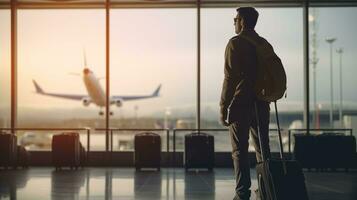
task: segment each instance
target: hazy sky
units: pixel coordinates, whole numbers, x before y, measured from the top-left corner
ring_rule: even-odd
[[[111,13],[111,60],[111,95],[128,94],[150,94],[160,83],[163,85],[160,98],[134,102],[124,102],[123,111],[131,112],[136,104],[142,113],[163,112],[168,108],[177,109],[195,108],[196,96],[196,52],[197,46],[196,9],[113,9]],[[18,10],[18,71],[19,115],[21,115],[21,107],[44,108],[82,108],[82,103],[35,95],[31,80],[35,78],[46,91],[76,94],[87,94],[81,78],[67,74],[72,72],[81,73],[83,66],[83,48],[86,52],[89,66],[98,77],[105,77],[105,10]],[[302,109],[303,87],[303,25],[301,8],[259,8],[260,16],[256,29],[259,34],[269,40],[284,63],[288,78],[288,98],[282,101],[299,105],[290,109]],[[344,79],[344,100],[356,103],[357,94],[354,90],[357,82],[354,76],[357,72],[356,67],[357,40],[355,38],[357,31],[357,25],[354,21],[357,17],[356,8],[320,8],[318,12],[319,61],[318,66],[318,101],[329,101],[329,49],[324,39],[331,36],[336,37],[335,47],[343,47],[345,51],[343,55]],[[217,109],[223,76],[223,58],[225,46],[230,38],[234,36],[233,19],[236,13],[235,8],[229,9],[202,9],[201,45],[202,49],[201,59],[202,63],[201,72],[202,83],[201,93],[203,113],[207,109]],[[1,88],[0,107],[9,106],[10,28],[10,11],[0,10],[0,78]],[[338,97],[338,57],[334,52],[335,102]],[[94,106],[82,109],[98,110]],[[102,80],[103,89],[106,83]]]

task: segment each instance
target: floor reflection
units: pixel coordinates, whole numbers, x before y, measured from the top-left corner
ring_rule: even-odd
[[[189,171],[184,174],[184,189],[185,199],[190,199],[195,198],[197,199],[201,198],[207,200],[214,200],[215,198],[215,173],[213,172],[201,171],[195,172],[197,171]]]
[[[27,184],[29,177],[28,170],[1,170],[0,173],[0,199],[5,198],[13,199],[17,199],[17,191],[22,188],[25,188]]]
[[[150,197],[154,199],[159,199],[163,196],[162,191],[162,180],[165,175],[160,172],[152,171],[154,172],[148,171],[139,171],[134,173],[134,196],[135,198],[140,199]]]
[[[131,200],[135,199],[142,200],[182,200],[186,199],[195,200],[205,199],[212,200],[231,200],[233,196],[235,183],[232,169],[216,169],[212,172],[196,171],[185,172],[183,168],[164,168],[160,172],[154,171],[150,171],[136,172],[134,168],[87,168],[74,171],[56,171],[52,168],[31,168],[27,170],[4,170],[0,171],[0,199],[30,199],[39,200],[51,199],[55,200],[90,199],[110,199]],[[306,173],[307,187],[312,200],[356,200],[355,186],[357,185],[357,173]],[[252,190],[257,189],[257,184],[255,170],[251,169],[252,183]],[[256,199],[253,192],[251,199]]]
[[[84,187],[85,185],[86,176],[85,171],[81,170],[75,170],[77,171],[69,170],[61,170],[59,171],[53,170],[51,174],[51,199],[56,200],[60,200],[64,199],[71,200],[79,199],[79,194],[81,187]]]

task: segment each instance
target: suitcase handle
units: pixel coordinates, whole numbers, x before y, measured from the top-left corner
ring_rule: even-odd
[[[278,128],[279,146],[280,153],[280,157],[282,161],[284,173],[286,176],[287,172],[287,169],[286,164],[283,153],[283,147],[281,134],[280,127],[279,119],[278,114],[277,103],[278,102],[274,101],[275,111],[277,124]],[[263,149],[262,140],[261,142],[260,128],[259,123],[260,125],[258,110],[257,104],[255,101],[255,110],[257,123],[257,127],[259,143],[261,152],[262,158],[263,161],[267,161],[266,160]]]

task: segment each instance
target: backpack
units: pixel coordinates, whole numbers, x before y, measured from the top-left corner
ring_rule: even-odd
[[[241,35],[241,37],[253,44],[256,48],[258,64],[257,67],[257,78],[254,87],[255,92],[258,99],[268,102],[273,102],[283,97],[287,89],[286,84],[287,80],[286,79],[286,74],[281,60],[275,53],[272,46],[264,39],[260,37],[258,40],[249,37],[245,35]]]

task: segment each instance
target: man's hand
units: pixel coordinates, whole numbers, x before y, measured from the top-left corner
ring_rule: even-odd
[[[225,112],[222,113],[221,111],[220,119],[220,123],[224,126],[229,126],[229,123],[227,121],[227,113]]]

